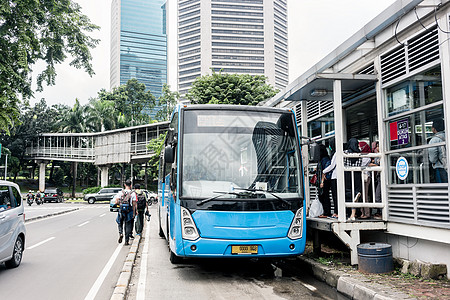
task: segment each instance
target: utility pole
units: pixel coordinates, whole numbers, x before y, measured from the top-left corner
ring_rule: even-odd
[[[8,154],[5,154],[5,173],[4,177],[5,175],[5,180],[7,180],[7,160]]]

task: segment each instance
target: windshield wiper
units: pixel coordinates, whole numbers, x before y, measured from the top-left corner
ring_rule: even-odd
[[[257,192],[261,192],[265,194],[267,193],[268,194],[272,196],[278,200],[290,206],[291,206],[291,203],[275,194],[275,193],[268,191],[259,189],[241,188],[233,188],[236,190],[242,190],[256,193]]]
[[[203,204],[216,199],[217,198],[221,196],[229,194],[238,196],[241,194],[234,192],[212,192],[215,193],[220,193],[220,194],[197,202],[197,205],[203,205]]]

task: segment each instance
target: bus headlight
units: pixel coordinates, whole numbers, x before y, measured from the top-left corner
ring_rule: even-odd
[[[182,235],[183,239],[191,240],[195,240],[200,237],[199,236],[197,229],[191,215],[187,209],[183,207],[181,207],[181,213]]]
[[[302,236],[304,219],[303,218],[303,207],[298,210],[297,211],[289,229],[288,236],[289,238],[294,239],[300,239]]]

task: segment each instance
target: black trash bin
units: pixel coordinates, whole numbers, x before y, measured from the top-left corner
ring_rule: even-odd
[[[394,271],[393,263],[392,250],[392,246],[388,244],[384,243],[377,243],[371,242],[357,245],[358,261],[358,267],[359,271],[366,273],[388,273]]]

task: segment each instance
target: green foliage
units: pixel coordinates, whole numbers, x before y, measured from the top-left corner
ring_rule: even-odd
[[[178,101],[180,94],[177,92],[171,92],[170,90],[170,86],[166,84],[164,84],[162,91],[162,95],[161,95],[158,100],[158,104],[162,107],[161,108],[157,113],[155,118],[159,121],[165,121],[169,120],[171,114]]]
[[[167,133],[163,133],[165,134],[161,134],[158,138],[154,139],[153,138],[147,146],[148,149],[155,153],[150,159],[149,162],[150,167],[149,168],[152,180],[153,179],[157,179],[158,177],[159,160],[161,153],[162,150],[164,146],[164,141]]]
[[[83,190],[82,191],[82,192],[84,195],[89,194],[96,193],[101,190],[102,187],[98,186],[94,187],[87,188]]]
[[[112,130],[116,128],[116,124],[117,118],[115,115],[115,103],[110,100],[106,100],[90,99],[89,105],[87,109],[88,111],[88,119],[87,121],[91,126],[94,132],[101,132],[107,130]]]
[[[80,104],[78,99],[75,99],[75,105],[70,109],[65,110],[61,115],[61,118],[57,121],[56,126],[60,132],[69,133],[78,133],[89,132],[92,126],[86,121],[88,118],[88,111],[87,107]]]
[[[155,98],[151,92],[145,90],[145,84],[139,82],[135,79],[130,79],[127,83],[115,88],[110,92],[103,89],[98,93],[98,101],[112,101],[114,104],[114,114],[116,118],[116,128],[120,128],[145,124],[150,123],[150,117],[145,113],[151,110],[155,105]]]
[[[91,62],[91,55],[90,50],[98,44],[98,40],[89,37],[86,33],[100,28],[91,23],[88,17],[81,13],[81,7],[71,0],[37,0],[33,1],[25,0],[0,1],[0,129],[9,134],[9,128],[17,124],[19,120],[19,97],[26,99],[32,96],[31,79],[32,66],[39,60],[45,61],[46,67],[37,77],[37,90],[42,91],[44,82],[48,85],[54,85],[56,76],[55,65],[64,61],[68,56],[72,57],[71,66],[82,68],[90,75],[94,74]]]
[[[262,75],[232,74],[222,74],[221,72],[217,73],[213,71],[212,75],[205,75],[200,77],[195,80],[186,96],[192,103],[201,104],[224,104],[247,105],[255,105],[276,95],[278,91],[268,84],[266,82],[266,77]]]

